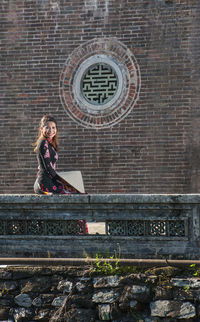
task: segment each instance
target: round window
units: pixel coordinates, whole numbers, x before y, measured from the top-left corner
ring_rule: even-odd
[[[118,78],[116,73],[114,69],[109,65],[105,63],[97,63],[88,68],[83,75],[81,81],[81,91],[82,95],[86,100],[88,102],[95,105],[103,105],[110,101],[115,95],[117,91],[118,87]]]
[[[60,78],[60,86],[59,88],[61,101],[64,108],[70,117],[80,125],[89,128],[101,128],[113,126],[129,114],[139,98],[141,80],[139,67],[133,54],[125,45],[114,38],[103,38],[89,41],[80,46],[74,50],[65,63]]]
[[[126,80],[125,71],[123,67],[112,57],[105,55],[94,55],[85,60],[79,67],[75,73],[73,84],[73,88],[74,98],[82,109],[82,110],[92,114],[101,114],[109,111],[111,107],[116,103],[123,91],[126,86]]]

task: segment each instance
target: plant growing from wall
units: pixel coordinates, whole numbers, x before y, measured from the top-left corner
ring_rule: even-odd
[[[190,264],[190,270],[192,273],[194,277],[199,277],[200,275],[200,267],[197,267],[196,264],[192,264],[191,266]]]

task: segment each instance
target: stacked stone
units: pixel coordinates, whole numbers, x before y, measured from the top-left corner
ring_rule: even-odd
[[[79,321],[83,322],[102,321],[124,322],[137,321],[143,322],[160,321],[199,321],[200,317],[200,278],[187,278],[173,277],[174,273],[173,269],[171,270],[172,274],[168,274],[158,271],[153,275],[153,271],[137,274],[127,274],[123,276],[93,276],[89,270],[84,272],[81,268],[76,269],[72,268],[56,267],[52,268],[20,267],[14,267],[0,270],[0,288],[1,292],[0,301],[0,321],[27,321],[60,321]]]

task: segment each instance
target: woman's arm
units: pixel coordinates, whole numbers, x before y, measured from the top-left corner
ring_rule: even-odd
[[[39,152],[43,162],[43,164],[46,170],[52,177],[53,178],[58,179],[58,176],[53,166],[49,149],[49,144],[47,140],[43,140],[45,141],[42,141],[39,150]]]

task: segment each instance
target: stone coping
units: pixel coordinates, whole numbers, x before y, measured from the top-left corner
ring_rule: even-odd
[[[189,204],[187,203],[196,204],[200,204],[200,194],[97,194],[75,195],[47,195],[25,194],[0,194],[0,203],[172,203],[177,204],[175,203]]]

